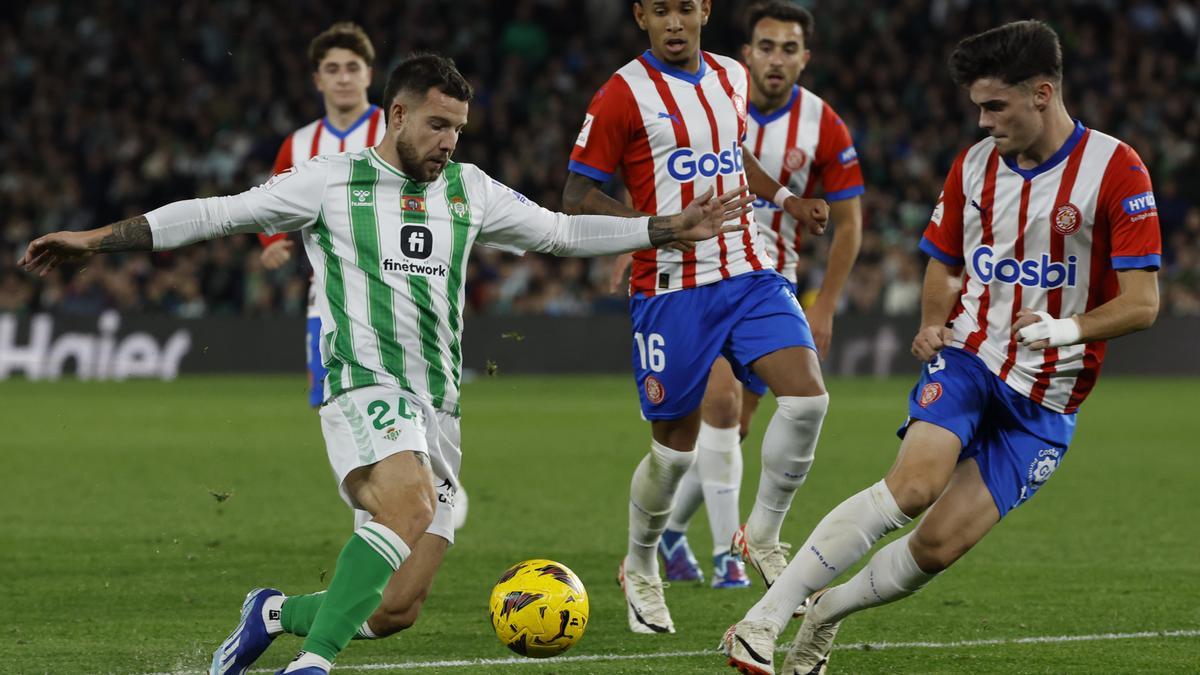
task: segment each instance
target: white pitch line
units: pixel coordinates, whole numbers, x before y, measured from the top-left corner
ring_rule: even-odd
[[[718,652],[714,649],[633,654],[595,654],[568,656],[536,661],[526,658],[515,657],[480,659],[469,659],[376,664],[339,664],[337,671],[413,670],[435,668],[531,665],[535,663],[552,664],[580,663],[606,661],[627,661],[708,656],[717,657]],[[835,650],[879,650],[964,648],[984,646],[1063,643],[1136,639],[1200,637],[1200,630],[1192,629],[1082,635],[1036,636],[1017,638],[1003,638],[941,642],[871,642],[835,646]],[[156,673],[148,675],[179,675],[183,670],[173,673]],[[272,670],[255,669],[252,673],[272,673]]]

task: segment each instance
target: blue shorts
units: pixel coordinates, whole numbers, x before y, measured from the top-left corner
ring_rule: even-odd
[[[909,418],[897,433],[902,438],[912,420],[926,421],[955,433],[963,445],[959,460],[974,458],[1001,516],[1029,499],[1050,477],[1065,456],[1075,428],[1075,414],[1060,414],[1043,407],[1017,392],[989,370],[981,358],[957,348],[945,349],[923,368],[921,377],[909,396]]]
[[[753,372],[749,371],[743,381],[745,388],[759,397],[764,396],[768,390],[767,384]],[[792,289],[793,295],[797,295],[798,285],[794,282],[789,282]],[[811,330],[809,330],[810,341],[811,339]],[[805,318],[806,329],[808,327],[807,322]]]
[[[323,365],[320,350],[321,322],[319,317],[308,317],[306,325],[306,358],[309,380],[309,402],[312,407],[319,407],[324,402],[324,382],[328,371]]]
[[[649,420],[680,419],[700,407],[710,369],[717,356],[722,355],[729,361],[737,378],[745,384],[752,373],[751,364],[760,357],[787,347],[802,346],[815,350],[814,341],[791,284],[772,269],[744,274],[695,288],[647,297],[636,293],[629,301],[633,328],[633,367],[644,417]]]

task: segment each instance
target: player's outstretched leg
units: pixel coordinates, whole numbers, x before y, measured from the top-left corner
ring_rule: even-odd
[[[839,623],[852,613],[898,600],[917,592],[979,542],[1001,517],[990,490],[983,480],[976,459],[970,458],[958,463],[945,490],[914,531],[880,549],[860,572],[846,582],[810,598],[804,621],[789,651],[786,663],[794,663],[794,670],[784,672],[808,673],[826,664]]]
[[[278,589],[260,588],[249,591],[242,605],[239,624],[214,652],[209,671],[209,675],[242,675],[266,650],[281,630],[277,626],[279,606],[284,596]],[[272,621],[277,627],[271,631],[269,625]]]

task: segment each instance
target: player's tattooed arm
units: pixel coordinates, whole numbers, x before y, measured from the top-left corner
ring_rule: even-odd
[[[153,246],[152,234],[148,220],[144,214],[139,216],[117,222],[108,227],[109,232],[105,234],[102,227],[100,239],[94,251],[99,252],[110,252],[151,250]]]
[[[154,246],[148,219],[143,215],[100,228],[82,232],[61,231],[42,236],[31,242],[18,264],[26,270],[43,276],[63,263],[81,261],[98,252],[149,250]]]
[[[574,215],[588,214],[593,215],[607,215],[623,217],[641,217],[646,215],[604,193],[601,188],[604,183],[575,172],[569,172],[563,192],[563,208],[566,213]]]
[[[677,232],[678,226],[674,224],[675,217],[669,216],[654,216],[649,218],[648,231],[651,245],[657,248],[675,241],[677,237]]]

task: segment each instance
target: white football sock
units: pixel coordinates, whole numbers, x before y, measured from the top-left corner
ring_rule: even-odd
[[[652,440],[650,453],[643,458],[633,475],[630,492],[628,553],[625,565],[627,570],[653,577],[658,575],[657,546],[671,511],[675,492],[683,476],[692,465],[695,455],[694,451],[678,451]]]
[[[783,573],[746,615],[746,619],[768,619],[781,628],[786,625],[792,614],[811,593],[826,586],[844,571],[861,559],[882,536],[907,524],[911,519],[902,512],[884,481],[880,481],[842,502],[824,517],[797,552]]]
[[[332,666],[331,662],[320,656],[311,652],[301,652],[286,668],[282,673],[291,673],[306,667],[315,666],[322,668],[327,672],[331,670]]]
[[[284,632],[280,618],[282,605],[287,596],[284,595],[277,595],[266,599],[263,604],[262,609],[262,615],[266,631],[270,635],[278,635]]]
[[[700,478],[711,531],[714,554],[728,552],[731,540],[740,525],[738,504],[742,474],[742,459],[739,427],[724,428],[714,427],[702,422],[698,439],[696,465]]]
[[[911,532],[884,547],[872,557],[864,568],[848,581],[825,592],[811,609],[814,620],[823,623],[832,623],[840,621],[851,613],[895,601],[913,594],[934,578],[937,574],[928,574],[919,568],[908,546]]]
[[[682,478],[676,492],[674,505],[666,529],[678,532],[686,532],[694,515],[698,510],[704,498],[699,472],[698,459]],[[699,458],[699,448],[697,448],[697,455]]]
[[[762,443],[762,467],[756,500],[747,522],[748,538],[759,545],[771,545],[778,542],[781,527],[796,491],[804,482],[812,465],[816,446],[823,420],[828,408],[829,394],[810,397],[777,396],[777,409],[769,423]]]

